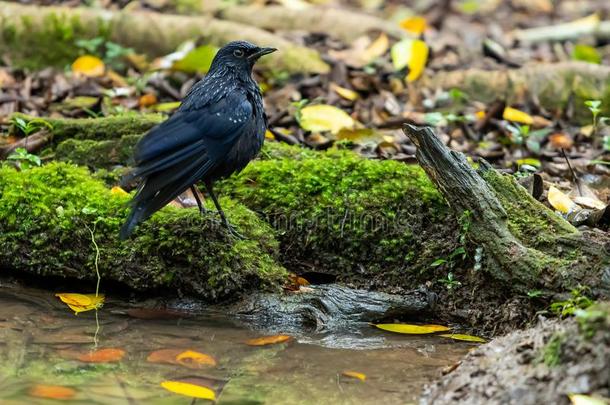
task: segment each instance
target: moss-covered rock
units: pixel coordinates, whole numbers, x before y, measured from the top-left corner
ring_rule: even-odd
[[[312,271],[334,274],[339,280],[364,285],[412,287],[421,272],[427,270],[432,262],[449,254],[457,243],[457,225],[443,199],[420,168],[392,161],[376,161],[364,159],[349,151],[335,150],[320,152],[271,143],[261,153],[262,159],[251,163],[243,172],[230,178],[221,185],[222,192],[241,202],[258,213],[278,231],[285,265],[290,268],[304,272]]]
[[[192,294],[212,300],[225,299],[237,293],[255,288],[274,286],[281,282],[285,274],[284,268],[276,262],[278,247],[273,230],[246,208],[228,199],[223,199],[223,205],[230,219],[248,239],[239,241],[232,239],[213,217],[204,218],[194,209],[165,208],[140,226],[132,239],[121,243],[118,238],[119,227],[127,215],[127,196],[114,194],[99,181],[92,178],[86,169],[63,163],[53,163],[21,173],[9,167],[0,168],[0,267],[47,276],[60,276],[94,281],[96,248],[92,240],[91,231],[99,248],[99,268],[103,279],[120,282],[136,290],[161,289]]]

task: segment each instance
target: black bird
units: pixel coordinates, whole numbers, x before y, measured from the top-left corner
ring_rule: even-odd
[[[252,77],[253,64],[262,56],[274,52],[276,48],[262,48],[245,41],[235,41],[229,43],[218,51],[206,76],[193,86],[176,112],[167,120],[154,128],[137,143],[134,156],[135,169],[123,179],[123,183],[129,183],[136,179],[140,181],[136,194],[131,202],[132,210],[120,233],[121,239],[128,238],[138,223],[142,222],[191,187],[201,213],[206,211],[199,199],[195,183],[202,181],[214,203],[224,225],[232,234],[239,236],[230,225],[213,191],[213,183],[243,169],[259,152],[263,144],[267,123],[259,87]]]

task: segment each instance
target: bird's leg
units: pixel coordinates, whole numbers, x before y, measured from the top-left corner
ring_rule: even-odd
[[[230,234],[238,239],[245,239],[245,237],[238,232],[228,221],[223,210],[222,209],[218,201],[216,196],[213,191],[213,187],[211,182],[205,182],[206,189],[210,195],[219,214],[224,225],[227,229]]]
[[[195,184],[193,184],[190,188],[193,194],[199,208],[200,214],[204,215],[208,214],[208,211],[203,204],[199,196],[200,192]]]

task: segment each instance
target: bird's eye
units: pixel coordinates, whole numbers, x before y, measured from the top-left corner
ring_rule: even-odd
[[[240,49],[237,49],[233,51],[233,55],[240,58],[244,56],[244,51]]]

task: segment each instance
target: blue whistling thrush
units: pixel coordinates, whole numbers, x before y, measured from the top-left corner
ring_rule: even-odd
[[[240,235],[230,226],[213,190],[213,183],[243,169],[259,152],[263,144],[267,123],[259,87],[252,77],[252,68],[258,58],[277,50],[273,48],[262,48],[244,41],[235,41],[229,43],[218,51],[206,76],[193,86],[176,112],[166,121],[150,130],[135,146],[135,169],[123,179],[123,185],[138,179],[139,185],[131,204],[131,213],[119,232],[122,240],[129,237],[137,225],[190,188],[194,195],[201,212],[206,212],[199,198],[196,183],[202,180],[225,226],[235,237]]]

